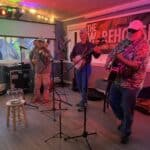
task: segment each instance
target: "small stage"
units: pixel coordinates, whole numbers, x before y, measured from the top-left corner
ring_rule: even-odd
[[[51,150],[88,150],[88,146],[83,138],[80,138],[77,140],[72,139],[72,140],[65,141],[59,138],[50,139],[47,143],[44,143],[44,140],[54,135],[59,132],[59,112],[56,110],[55,117],[57,121],[53,121],[54,117],[54,112],[45,112],[43,113],[39,110],[52,109],[52,98],[50,95],[51,101],[47,104],[36,104],[40,109],[36,109],[29,106],[25,106],[26,113],[27,115],[28,127],[26,128],[20,125],[17,126],[15,132],[11,127],[7,129],[6,122],[6,102],[8,99],[8,95],[4,95],[0,97],[0,133],[0,150]],[[92,135],[88,137],[89,142],[93,150],[149,150],[150,144],[149,140],[150,138],[150,117],[139,112],[135,111],[135,117],[133,127],[133,132],[130,143],[127,145],[121,145],[119,137],[120,135],[116,128],[115,118],[111,110],[112,109],[107,109],[107,113],[103,113],[103,100],[99,101],[89,101],[87,113],[87,132],[96,132],[98,135]],[[72,104],[72,107],[62,104],[62,108],[67,108],[68,110],[62,112],[62,132],[69,136],[73,136],[80,135],[83,129],[83,112],[78,112],[75,105],[79,100],[80,98],[78,93],[71,90],[71,87],[64,87],[66,88],[57,87],[56,89],[60,96],[62,100]],[[25,95],[25,99],[30,102],[32,95],[31,93]],[[57,109],[58,107],[58,101],[57,103]]]

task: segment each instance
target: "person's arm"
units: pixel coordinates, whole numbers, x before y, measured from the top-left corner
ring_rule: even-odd
[[[70,55],[71,62],[72,60],[74,63],[74,59],[76,55],[76,47],[75,45]]]
[[[146,59],[147,59],[148,55],[148,45],[147,44],[143,44],[142,48],[141,46],[140,49],[139,48],[138,52],[134,58],[133,60],[129,60],[124,57],[123,57],[122,53],[118,54],[116,55],[118,56],[116,56],[118,60],[119,60],[126,65],[136,70],[141,67],[141,66]]]

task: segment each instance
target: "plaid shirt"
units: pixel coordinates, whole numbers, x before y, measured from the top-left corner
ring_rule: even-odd
[[[132,61],[138,61],[139,63],[140,64],[138,69],[136,70],[132,69],[132,68],[127,66],[121,62],[119,60],[118,65],[121,68],[125,68],[125,67],[131,70],[134,70],[132,74],[133,75],[126,78],[123,78],[121,75],[119,79],[116,79],[116,83],[120,84],[120,86],[127,88],[133,89],[134,88],[140,88],[144,80],[146,73],[146,67],[148,62],[149,54],[149,47],[147,41],[143,39],[140,40],[135,42],[134,42],[127,47],[126,47],[122,53],[122,54],[124,57],[125,58]]]

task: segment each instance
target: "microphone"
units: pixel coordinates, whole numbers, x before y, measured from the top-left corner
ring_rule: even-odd
[[[19,45],[20,49],[28,49],[25,47],[20,45],[20,47]]]

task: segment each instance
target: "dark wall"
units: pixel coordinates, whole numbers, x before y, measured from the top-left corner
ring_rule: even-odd
[[[57,20],[55,28],[56,34],[55,50],[55,56],[54,56],[56,60],[65,59],[67,55],[67,52],[65,47],[64,46],[64,45],[66,34],[65,30],[64,25],[62,22],[58,21]]]

